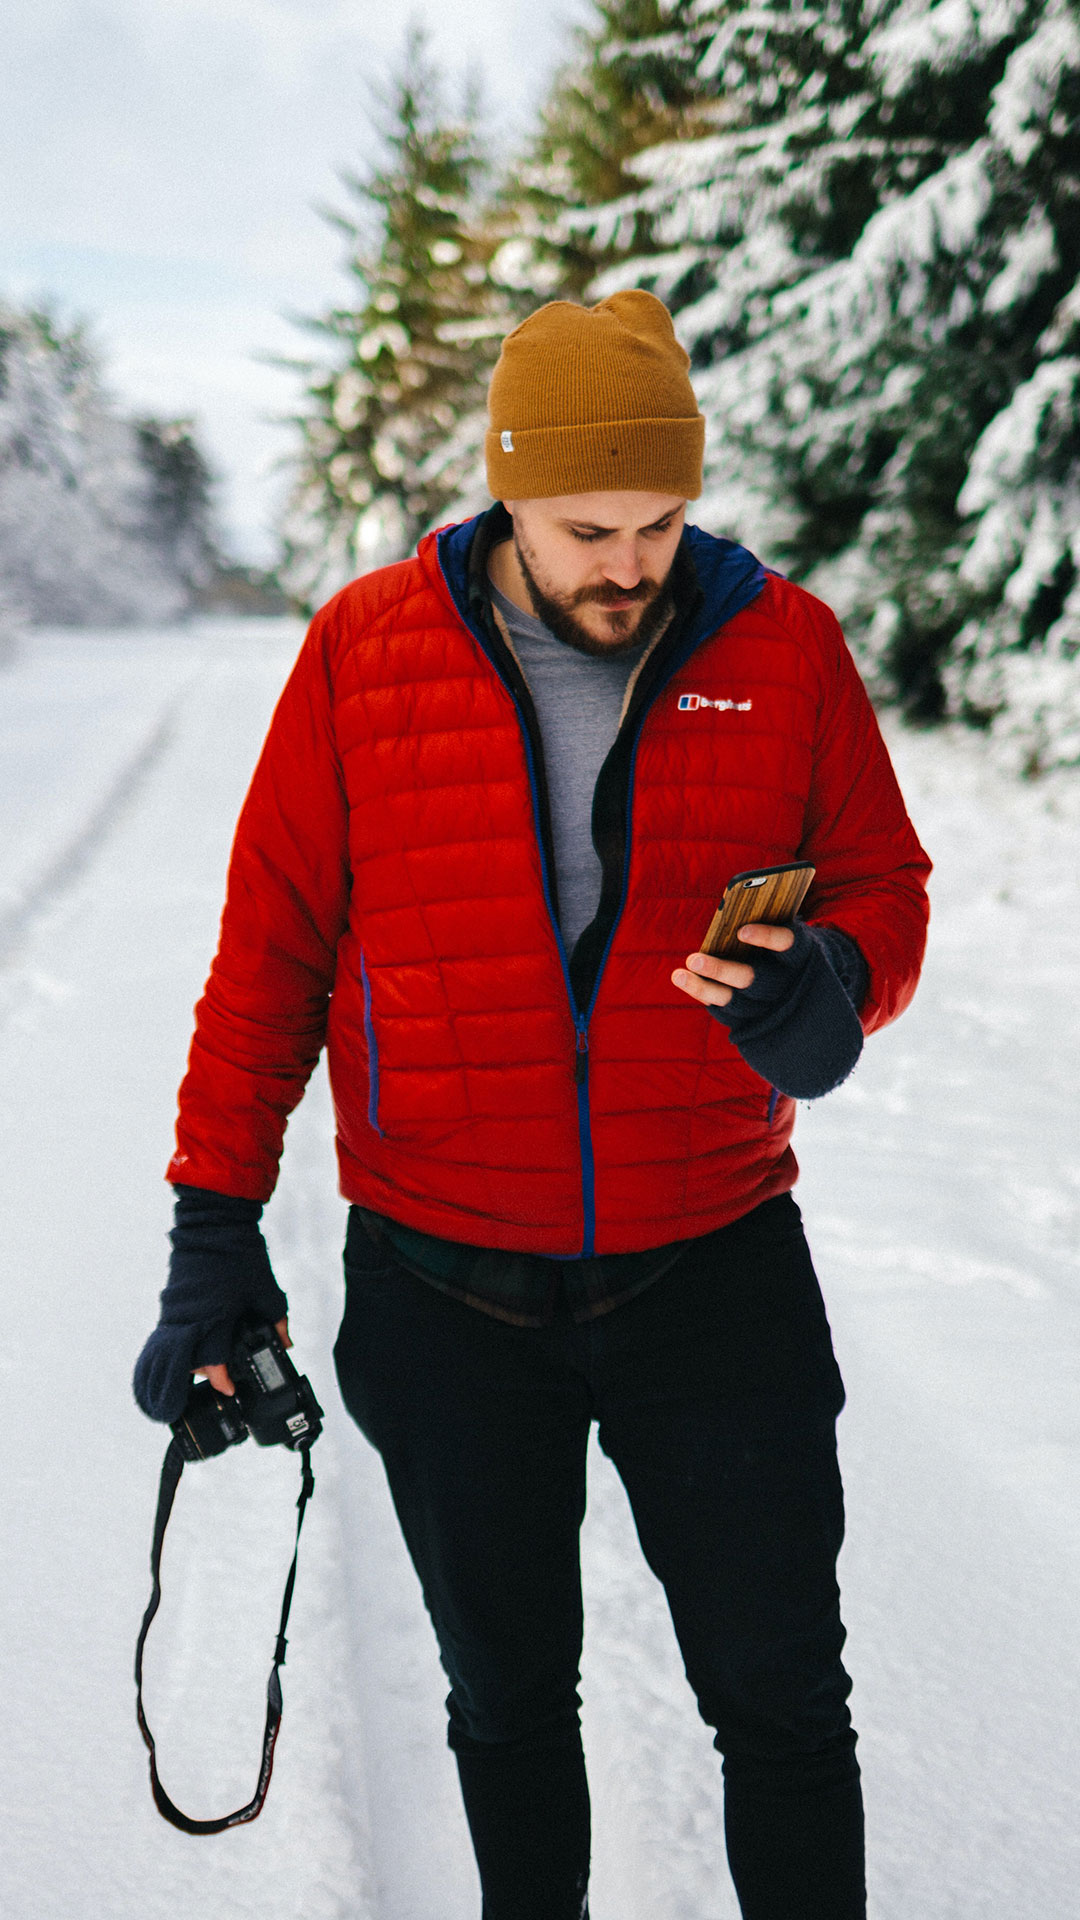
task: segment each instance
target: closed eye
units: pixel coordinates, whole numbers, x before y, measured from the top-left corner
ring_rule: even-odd
[[[569,531],[574,539],[583,544],[594,544],[610,536],[613,530],[605,529],[592,529],[571,527]],[[662,520],[640,530],[641,536],[662,535],[669,531],[675,515],[669,515]]]

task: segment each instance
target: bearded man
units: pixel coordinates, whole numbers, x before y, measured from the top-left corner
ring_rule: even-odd
[[[728,1858],[745,1920],[859,1920],[865,1911],[861,1801],[835,1567],[844,1522],[834,1431],[844,1392],[792,1189],[795,1100],[822,1096],[848,1075],[868,1033],[900,1013],[913,992],[925,939],[927,870],[858,675],[828,608],[733,544],[685,524],[686,502],[701,493],[704,426],[667,310],[634,290],[589,308],[552,302],[509,334],[490,388],[489,512],[424,539],[416,557],[354,581],[318,614],[278,707],[237,829],[219,951],[199,1008],[169,1177],[178,1189],[170,1281],[135,1377],[140,1403],[157,1419],[177,1416],[196,1368],[227,1393],[231,1329],[246,1310],[284,1321],[258,1222],[274,1186],[286,1119],[327,1044],[347,1226],[347,1306],[335,1353],[344,1403],[381,1455],[450,1680],[449,1727],[481,1879],[484,1920],[580,1920],[587,1911],[590,1805],[577,1717],[582,1608],[578,1550],[590,1423],[625,1483],[646,1559],[664,1585],[690,1684],[723,1758]],[[802,920],[744,929],[745,961],[707,958],[699,942],[733,874],[800,860],[817,869]]]

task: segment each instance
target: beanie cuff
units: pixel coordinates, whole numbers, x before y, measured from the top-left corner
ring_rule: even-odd
[[[676,494],[687,499],[697,499],[702,491],[705,420],[700,414],[684,418],[642,418],[518,430],[489,430],[484,441],[489,489],[495,499],[532,499],[601,491],[638,491]]]

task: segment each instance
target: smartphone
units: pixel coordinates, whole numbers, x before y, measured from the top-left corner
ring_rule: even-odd
[[[806,861],[793,864],[738,873],[731,879],[699,950],[714,957],[751,960],[754,949],[737,938],[738,929],[750,923],[774,925],[789,923],[797,913],[814,877],[815,867]]]

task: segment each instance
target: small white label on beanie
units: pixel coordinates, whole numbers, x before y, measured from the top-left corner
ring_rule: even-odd
[[[512,431],[508,430],[503,430],[500,437],[502,450],[511,454],[514,450]]]

